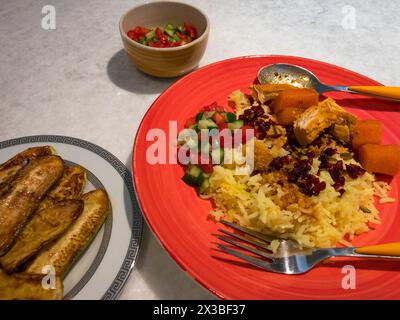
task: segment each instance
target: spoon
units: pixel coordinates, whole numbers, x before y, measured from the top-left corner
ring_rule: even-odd
[[[301,88],[308,88],[316,90],[320,94],[331,91],[338,91],[364,95],[378,98],[382,98],[396,101],[400,101],[400,87],[372,86],[339,86],[327,85],[321,82],[311,71],[296,65],[281,63],[267,65],[258,71],[258,79],[261,84],[287,84]]]

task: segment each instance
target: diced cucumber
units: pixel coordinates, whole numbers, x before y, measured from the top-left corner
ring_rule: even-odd
[[[222,148],[218,148],[220,149],[213,149],[211,152],[212,163],[215,164],[222,164],[224,160],[224,149]]]
[[[169,36],[173,37],[176,31],[173,25],[172,24],[168,24],[165,28],[164,30]]]
[[[185,174],[182,178],[183,181],[187,184],[194,187],[200,186],[203,182],[205,178],[209,178],[206,175],[198,166],[194,165],[189,165],[187,169],[186,170]]]
[[[154,36],[155,38],[155,34],[154,30],[149,31],[147,34],[146,32],[146,36],[147,40],[151,40]]]
[[[197,179],[202,173],[202,171],[198,166],[194,165],[191,165],[187,168],[186,173],[187,174]]]
[[[186,183],[188,185],[194,187],[198,186],[197,181],[197,179],[195,179],[191,176],[187,174],[186,174],[182,177],[182,181]]]
[[[212,129],[208,131],[210,132],[208,134],[211,139],[210,140],[211,144],[213,149],[218,148],[220,147],[220,143],[219,130],[215,128]]]
[[[198,128],[201,129],[209,129],[216,128],[218,127],[216,123],[213,121],[209,119],[203,119],[198,122]]]
[[[174,43],[178,41],[174,38],[174,37],[168,36],[168,41],[173,42]]]
[[[204,194],[207,190],[209,187],[210,186],[209,179],[204,179],[201,185],[200,184],[199,192],[200,194]]]
[[[179,25],[181,26],[177,26],[179,27],[177,28],[180,33],[184,34],[186,30],[186,29],[183,25]]]
[[[224,112],[223,114],[226,120],[226,122],[231,123],[235,121],[236,121],[236,115],[234,113],[228,112]]]
[[[232,130],[239,129],[244,125],[243,120],[236,120],[236,121],[229,123],[228,124],[228,128]]]
[[[190,128],[187,129],[195,130],[196,132],[200,132],[199,131],[197,124],[194,124],[188,127]]]
[[[207,179],[210,178],[211,174],[203,172],[202,175],[203,179]]]
[[[175,34],[175,30],[171,29],[165,29],[165,32],[171,37],[173,37]]]
[[[147,44],[147,40],[145,36],[141,36],[139,39],[139,43],[143,44],[141,45],[146,45]]]
[[[206,111],[205,113],[204,111],[203,118],[204,119],[211,119],[215,113],[217,111]]]
[[[178,136],[177,141],[179,145],[185,145],[190,149],[196,149],[198,145],[198,138],[197,133],[198,129],[197,126],[193,125],[190,128],[182,129]]]
[[[193,133],[193,128],[186,128],[182,130],[181,130],[178,136],[178,141],[180,142],[184,142],[188,141],[189,138],[195,140],[197,140],[197,135],[194,131]]]
[[[204,112],[200,112],[196,114],[195,121],[198,122],[203,119]]]

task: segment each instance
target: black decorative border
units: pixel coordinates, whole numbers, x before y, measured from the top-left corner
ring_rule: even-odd
[[[128,189],[133,207],[132,235],[126,255],[122,265],[116,277],[102,298],[104,300],[112,300],[118,297],[135,263],[139,249],[142,236],[143,220],[135,195],[130,171],[126,167],[122,162],[106,150],[97,145],[81,139],[71,137],[55,135],[37,135],[35,136],[29,136],[7,140],[0,143],[0,149],[22,144],[27,143],[40,143],[44,142],[49,143],[62,143],[77,146],[88,150],[98,155],[111,164],[120,175],[124,181],[126,186]]]

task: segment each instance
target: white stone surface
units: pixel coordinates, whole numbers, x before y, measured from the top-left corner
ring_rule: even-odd
[[[108,0],[0,0],[0,140],[35,134],[56,134],[73,136],[93,142],[107,149],[130,166],[131,150],[136,130],[143,115],[156,97],[175,80],[165,80],[148,77],[132,67],[123,52],[118,29],[118,22],[121,15],[138,1]],[[275,0],[253,1],[198,0],[186,2],[195,4],[208,14],[211,21],[211,31],[208,48],[201,65],[236,56],[255,54],[278,54],[295,55],[317,59],[340,65],[371,77],[387,85],[399,85],[400,65],[399,61],[400,43],[400,6],[398,0],[356,0],[338,1],[316,0]],[[146,227],[138,263],[120,298],[125,299],[178,299],[215,298],[183,272],[168,255]],[[41,29],[41,9],[46,3],[56,7],[57,29],[52,32]],[[344,5],[354,6],[356,15],[356,29],[345,30],[342,26]]]

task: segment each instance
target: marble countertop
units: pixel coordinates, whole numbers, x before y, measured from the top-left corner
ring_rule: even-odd
[[[0,4],[0,94],[0,140],[36,134],[69,135],[90,141],[107,149],[130,167],[131,149],[136,130],[144,114],[155,98],[175,80],[156,79],[140,73],[131,65],[123,51],[118,29],[118,22],[121,15],[138,1],[108,0],[2,0]],[[297,1],[281,0],[250,1],[194,0],[188,2],[198,6],[209,15],[211,26],[209,45],[200,66],[231,57],[255,54],[278,54],[302,56],[330,62],[361,73],[387,85],[399,85],[400,64],[398,59],[400,50],[400,7],[397,0],[348,0],[344,1],[302,0]],[[145,227],[141,251],[135,268],[121,295],[121,299],[214,299],[213,295],[203,288],[182,271],[162,248],[149,229]],[[49,4],[56,8],[56,30],[45,30],[41,27],[42,7]]]

